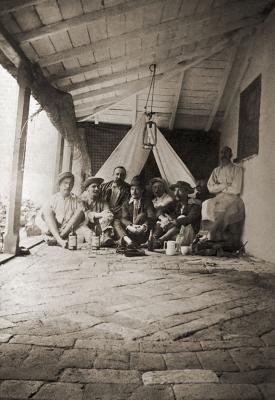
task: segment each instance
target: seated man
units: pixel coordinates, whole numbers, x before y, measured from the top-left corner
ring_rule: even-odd
[[[171,215],[173,212],[175,206],[175,202],[171,195],[167,194],[168,190],[166,182],[161,178],[157,177],[150,180],[151,189],[153,196],[152,202],[154,207],[155,213],[157,220],[154,230],[154,238],[158,238],[163,235],[169,226],[171,226]]]
[[[100,198],[100,185],[104,180],[101,178],[94,177],[90,177],[85,180],[83,187],[84,191],[81,197],[82,199],[85,212],[85,221],[81,228],[81,232],[84,236],[87,243],[91,243],[91,238],[93,233],[101,237],[101,246],[109,246],[113,244],[112,235],[113,229],[111,225],[113,221],[113,215],[110,210],[108,203]]]
[[[171,185],[170,189],[173,190],[176,201],[175,204],[173,215],[171,215],[171,220],[170,225],[166,228],[165,232],[156,242],[156,247],[162,247],[164,241],[171,240],[175,240],[180,232],[182,243],[179,244],[189,245],[191,244],[199,230],[200,226],[201,216],[201,202],[197,199],[188,197],[194,193],[194,189],[187,182],[179,181],[175,184]]]
[[[240,196],[242,185],[242,168],[236,165],[231,162],[232,154],[232,149],[226,146],[221,149],[221,162],[220,166],[214,169],[209,179],[207,184],[209,192],[215,194],[214,198],[206,200],[203,204],[202,213],[202,228],[206,233],[206,238],[215,241],[223,241],[232,246],[232,250],[237,250],[241,245],[241,237],[243,224],[245,216],[244,204]]]
[[[41,211],[41,216],[40,225],[42,232],[46,234],[45,240],[48,244],[53,245],[59,244],[63,248],[67,248],[67,238],[73,227],[77,231],[81,223],[84,219],[84,214],[82,204],[79,198],[71,192],[74,185],[74,175],[70,172],[64,172],[59,175],[58,182],[60,191],[53,195],[49,201],[44,206]]]
[[[114,217],[119,219],[121,216],[121,209],[123,204],[130,196],[130,188],[129,184],[125,182],[126,174],[126,170],[123,166],[119,166],[114,169],[113,174],[113,180],[109,182],[102,184],[101,189],[101,196],[102,200],[107,202],[109,204],[110,210],[113,213]]]
[[[141,183],[140,178],[137,176],[132,179],[130,187],[130,193],[131,195],[130,200],[125,201],[122,207],[122,216],[117,227],[117,231],[121,240],[122,244],[125,243],[129,246],[135,247],[135,246],[146,242],[149,236],[149,232],[153,225],[155,220],[155,216],[152,202],[143,197],[144,189]]]

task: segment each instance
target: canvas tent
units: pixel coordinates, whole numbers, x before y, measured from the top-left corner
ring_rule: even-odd
[[[121,165],[125,167],[127,171],[127,177],[126,179],[129,183],[133,177],[140,174],[146,162],[151,150],[145,149],[143,146],[143,132],[146,121],[146,117],[143,113],[139,118],[136,123],[129,131],[115,149],[97,173],[96,176],[100,177],[107,181],[111,180],[114,168],[117,166]],[[157,129],[157,141],[152,150],[162,178],[169,184],[171,184],[179,180],[188,182],[191,186],[195,186],[195,179],[184,163],[176,153],[160,131],[161,130]]]

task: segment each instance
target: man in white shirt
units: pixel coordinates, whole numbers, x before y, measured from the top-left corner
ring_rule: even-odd
[[[208,231],[207,237],[212,240],[218,240],[231,242],[234,247],[239,248],[243,223],[245,215],[244,208],[244,204],[240,196],[242,187],[243,175],[242,168],[232,163],[232,151],[230,147],[226,146],[221,149],[221,159],[220,166],[214,169],[208,181],[207,185],[209,192],[215,194],[215,197],[207,200],[203,202],[202,211],[202,229]]]
[[[67,238],[73,227],[76,231],[81,223],[84,219],[83,205],[80,199],[71,192],[74,185],[74,175],[70,172],[64,172],[59,175],[58,182],[60,191],[53,195],[47,203],[43,207],[41,211],[41,221],[40,225],[42,232],[46,234],[45,239],[47,243],[52,245],[57,244],[66,249],[67,245]]]

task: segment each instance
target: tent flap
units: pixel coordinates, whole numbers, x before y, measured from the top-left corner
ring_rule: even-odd
[[[136,123],[125,136],[112,153],[97,173],[96,176],[100,177],[107,181],[112,180],[113,171],[115,167],[120,165],[125,167],[127,172],[126,180],[130,182],[133,177],[140,174],[149,156],[150,150],[143,148],[143,132],[146,120],[143,113],[138,119]],[[157,141],[156,146],[153,147],[153,153],[161,175],[169,185],[179,180],[188,182],[191,186],[195,186],[195,180],[191,173],[169,143],[168,143],[158,128],[157,133]]]

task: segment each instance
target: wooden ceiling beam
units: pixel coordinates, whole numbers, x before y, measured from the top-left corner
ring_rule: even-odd
[[[156,76],[156,84],[169,79],[173,77],[177,74],[181,73],[194,66],[198,64],[204,60],[221,51],[226,47],[233,44],[231,39],[226,41],[223,41],[219,43],[209,50],[209,49],[205,50],[204,54],[184,64],[179,64],[175,66],[171,69]],[[151,79],[138,80],[135,82],[133,82],[133,86],[120,96],[118,101],[107,106],[103,106],[99,108],[96,112],[82,119],[83,121],[89,119],[102,112],[123,101],[134,94],[137,94],[144,90],[149,86]]]
[[[95,21],[97,21],[103,18],[115,16],[120,15],[157,2],[162,3],[166,0],[128,0],[120,3],[114,6],[109,7],[98,10],[57,22],[38,28],[25,32],[19,33],[15,36],[20,43],[35,41],[34,40],[40,39],[49,35],[64,31],[85,24],[89,24]]]
[[[234,35],[227,39],[224,39],[217,43],[212,49],[210,48],[199,49],[192,53],[192,57],[190,62],[187,61],[184,54],[176,57],[174,59],[170,60],[157,64],[157,77],[162,74],[176,67],[180,63],[182,64],[181,67],[185,67],[202,56],[204,60],[214,49],[222,49],[229,45],[234,45],[236,40],[252,32],[249,28],[243,31],[240,31]],[[94,90],[90,90],[81,94],[73,95],[74,102],[94,97],[108,93],[120,90],[126,90],[130,87],[134,86],[140,82],[140,84],[146,83],[150,82],[151,76],[140,79],[137,79],[129,82],[113,85],[108,86],[101,89]],[[218,50],[216,50],[214,54],[218,52]]]
[[[110,38],[99,40],[88,45],[80,46],[70,49],[62,51],[42,57],[36,60],[41,67],[61,62],[65,60],[77,57],[88,52],[92,52],[104,48],[111,48],[127,41],[138,37],[143,38],[147,35],[153,33],[167,31],[175,31],[180,30],[183,37],[182,42],[183,45],[210,38],[219,34],[221,35],[234,30],[258,24],[263,21],[264,17],[262,16],[253,16],[255,13],[255,3],[253,8],[245,9],[245,15],[241,18],[236,16],[237,20],[233,20],[229,22],[231,15],[236,15],[236,10],[233,14],[232,9],[224,18],[218,17],[212,18],[211,14],[207,13],[199,14],[164,22],[157,25],[153,25],[145,28],[138,29]],[[203,22],[206,18],[213,22],[210,23],[197,33],[192,35],[190,32],[190,25]],[[252,1],[253,0],[244,0],[245,5]]]
[[[11,12],[17,11],[24,8],[37,5],[43,2],[48,1],[46,0],[1,0],[0,5],[0,15],[5,14]]]
[[[165,51],[174,49],[182,46],[182,39],[178,39],[163,45],[157,46],[147,47],[144,49],[137,51],[135,51],[125,56],[122,56],[107,60],[104,60],[93,64],[65,70],[60,72],[56,75],[52,75],[49,77],[49,81],[58,83],[61,80],[65,78],[71,78],[78,75],[82,74],[86,72],[92,72],[97,71],[106,67],[115,66],[123,66],[130,62],[138,61],[144,59],[145,57],[149,58],[150,56],[156,58],[163,59],[162,55]],[[221,39],[220,35],[218,39]]]
[[[148,64],[139,67],[131,68],[125,71],[110,74],[101,76],[102,77],[94,78],[88,80],[73,84],[69,86],[62,87],[62,91],[63,90],[70,92],[87,87],[94,85],[103,84],[109,83],[117,79],[124,78],[128,76],[129,75],[141,73],[146,73],[150,74],[149,67],[148,69]]]
[[[178,84],[176,92],[174,96],[173,102],[172,105],[172,110],[171,117],[169,123],[169,130],[173,130],[178,106],[180,96],[183,83],[184,77],[185,72],[183,70],[179,76]]]
[[[22,61],[27,61],[27,60],[23,52],[16,42],[13,39],[3,26],[0,23],[0,49],[7,59],[8,59],[17,69]]]

